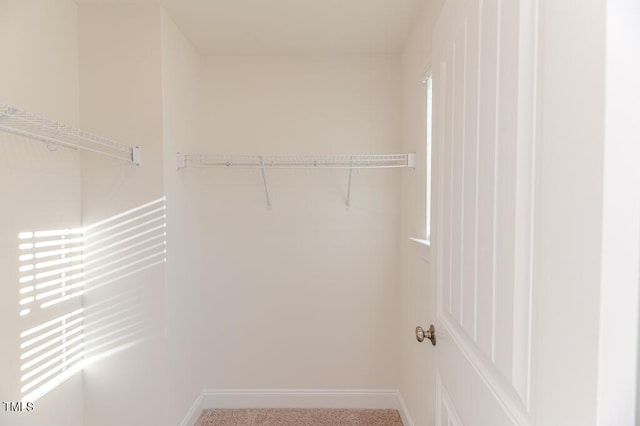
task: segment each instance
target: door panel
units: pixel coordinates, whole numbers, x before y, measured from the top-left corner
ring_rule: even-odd
[[[438,376],[436,378],[436,387],[437,385],[436,393],[437,403],[436,424],[439,426],[462,426],[462,423],[459,418],[454,404],[442,383],[442,379]]]
[[[533,107],[535,103],[533,74],[534,55],[535,1],[487,0],[481,1],[449,0],[445,5],[434,35],[434,200],[435,294],[439,339],[435,357],[436,397],[437,424],[530,424],[531,330],[531,259],[533,203]],[[458,406],[454,421],[449,410]]]

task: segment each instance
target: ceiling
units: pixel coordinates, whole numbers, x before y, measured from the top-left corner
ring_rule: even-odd
[[[427,0],[155,0],[162,5],[187,38],[202,55],[280,55],[394,53],[399,52],[415,21]],[[79,0],[78,3],[127,3],[127,0]],[[141,0],[128,0],[138,4]]]

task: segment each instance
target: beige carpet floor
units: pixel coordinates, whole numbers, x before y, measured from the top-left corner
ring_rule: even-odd
[[[325,426],[403,426],[402,422],[398,412],[394,410],[368,409],[208,409],[203,411],[195,426]]]

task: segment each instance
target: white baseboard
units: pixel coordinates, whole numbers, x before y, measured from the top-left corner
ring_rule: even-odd
[[[401,417],[404,426],[413,426],[415,425],[403,398],[401,393],[399,391],[397,395],[398,399],[398,407],[397,409]]]
[[[314,390],[298,389],[226,389],[221,390],[204,390],[194,403],[182,422],[180,426],[194,426],[202,410],[213,408],[350,408],[361,409],[365,408],[380,409],[394,409],[398,410],[405,426],[414,426],[404,401],[398,390],[345,390],[323,389]]]
[[[317,390],[295,389],[269,389],[261,390],[236,389],[232,390],[203,390],[203,408],[333,408],[367,408],[396,409],[398,401],[397,396],[397,390],[333,390],[321,389]]]
[[[181,423],[180,426],[193,426],[196,424],[197,420],[202,412],[203,408],[203,394],[200,394],[194,403],[191,407]]]

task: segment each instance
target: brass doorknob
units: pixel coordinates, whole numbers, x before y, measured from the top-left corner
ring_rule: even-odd
[[[436,344],[436,337],[435,328],[432,323],[429,328],[425,331],[421,326],[416,326],[415,332],[416,338],[418,342],[422,342],[426,339],[430,340],[433,346],[437,345]]]

